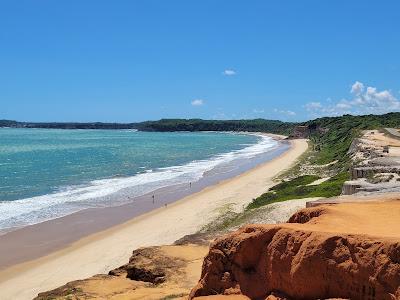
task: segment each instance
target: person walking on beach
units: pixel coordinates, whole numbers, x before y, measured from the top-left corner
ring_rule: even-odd
[[[154,205],[155,202],[155,198],[154,193],[152,196],[152,201]]]
[[[192,185],[192,184],[190,181],[189,183],[190,189]]]

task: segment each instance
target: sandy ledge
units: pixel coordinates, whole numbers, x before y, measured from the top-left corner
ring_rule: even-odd
[[[0,291],[1,299],[31,299],[40,292],[52,289],[72,280],[85,278],[98,273],[104,273],[125,263],[129,258],[133,249],[144,246],[169,244],[183,236],[197,231],[211,220],[218,216],[220,209],[229,205],[233,208],[239,210],[254,198],[260,195],[273,184],[272,180],[277,174],[291,166],[308,147],[307,140],[294,140],[290,142],[292,147],[286,152],[274,159],[240,175],[204,189],[202,191],[184,198],[170,205],[166,208],[160,208],[122,224],[84,238],[61,250],[39,259],[11,267],[0,272]]]

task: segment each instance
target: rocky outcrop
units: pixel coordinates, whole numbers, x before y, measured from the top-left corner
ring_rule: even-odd
[[[188,293],[199,277],[201,268],[201,262],[207,250],[207,246],[181,243],[181,245],[162,246],[142,248],[134,250],[128,264],[120,267],[111,271],[107,274],[102,274],[96,275],[87,279],[74,281],[70,282],[65,285],[53,290],[39,294],[35,300],[62,299],[168,299],[187,298]]]
[[[199,282],[190,294],[191,298],[216,294],[225,295],[242,295],[252,299],[264,299],[278,293],[282,299],[319,299],[334,298],[357,299],[400,299],[400,239],[396,237],[376,237],[361,233],[357,234],[334,229],[335,213],[325,206],[302,210],[289,220],[297,223],[274,225],[250,225],[215,241],[211,246],[209,253],[204,260],[201,278]]]
[[[311,124],[309,125],[300,125],[294,126],[293,130],[289,137],[292,138],[296,139],[297,138],[309,138],[311,134],[317,133],[321,133],[322,134],[327,132],[329,130],[325,128],[323,128],[315,124]]]
[[[352,180],[358,179],[361,178],[367,178],[372,177],[377,174],[387,173],[388,174],[396,174],[400,175],[400,165],[395,165],[393,166],[373,166],[359,167],[355,167],[350,170],[350,175]]]
[[[307,126],[301,126],[299,125],[294,127],[293,131],[290,136],[292,138],[308,138],[311,132],[310,128]]]
[[[300,210],[291,217],[287,223],[272,225],[249,225],[237,231],[216,239],[208,250],[209,235],[199,234],[187,236],[177,241],[175,245],[142,248],[134,250],[129,263],[106,274],[97,275],[90,278],[71,282],[54,290],[39,294],[38,299],[187,299],[188,295],[197,300],[246,300],[255,299],[278,300],[313,299],[400,299],[400,199],[400,195],[392,195],[383,202],[344,203],[332,205],[322,205]]]
[[[370,130],[364,131],[361,137],[353,140],[352,144],[348,153],[352,160],[352,166],[350,169],[350,177],[351,181],[346,181],[343,186],[342,195],[350,195],[358,193],[372,193],[395,192],[400,190],[398,181],[400,181],[400,140],[388,137],[378,130]],[[396,132],[399,131],[392,129]]]

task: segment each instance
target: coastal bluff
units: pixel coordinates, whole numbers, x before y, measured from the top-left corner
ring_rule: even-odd
[[[354,299],[400,299],[400,227],[398,220],[400,216],[400,201],[383,202],[338,204],[330,206],[326,205],[304,209],[293,215],[287,223],[275,225],[248,225],[237,231],[218,239],[213,242],[203,264],[201,279],[190,293],[190,299],[214,299],[234,299],[233,295],[239,299],[327,299],[331,298]]]
[[[212,300],[235,299],[240,300],[257,299],[280,300],[309,299],[400,299],[400,194],[377,196],[374,202],[358,202],[323,205],[302,209],[291,216],[287,223],[273,224],[248,225],[236,231],[219,237],[208,248],[210,237],[199,235],[188,236],[178,241],[173,245],[141,248],[134,250],[128,263],[105,274],[101,274],[82,280],[70,282],[58,288],[38,295],[37,300],[54,299],[181,299]]]

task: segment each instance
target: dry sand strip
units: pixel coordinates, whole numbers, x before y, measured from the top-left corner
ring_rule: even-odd
[[[293,165],[300,155],[304,153],[308,147],[307,140],[291,140],[292,147],[287,151],[278,157],[236,177],[226,180],[176,202],[166,208],[158,209],[122,224],[84,238],[60,251],[36,260],[11,267],[0,272],[0,299],[32,299],[40,292],[50,290],[73,280],[82,279],[100,273],[104,273],[127,262],[133,249],[144,246],[169,244],[185,235],[194,233],[218,215],[219,209],[227,205],[232,205],[238,209],[249,203],[252,199],[262,194],[269,187],[273,185],[273,178],[282,171]]]

